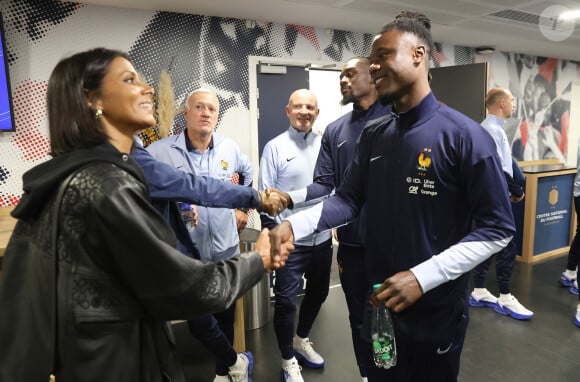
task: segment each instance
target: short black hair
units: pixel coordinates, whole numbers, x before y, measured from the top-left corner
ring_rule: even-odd
[[[100,93],[102,81],[109,69],[111,62],[119,56],[129,60],[128,55],[124,52],[102,48],[96,48],[61,59],[52,72],[48,83],[47,94],[47,106],[51,156],[57,156],[81,148],[88,148],[104,143],[108,138],[96,117],[94,111],[89,108],[87,101],[87,93],[91,92]]]
[[[403,10],[394,18],[396,19],[405,18],[414,19],[420,22],[430,31],[431,25],[430,19],[425,15],[422,13],[414,11],[407,10]]]
[[[397,15],[393,21],[387,24],[381,29],[380,34],[388,31],[392,29],[396,29],[403,32],[411,33],[418,37],[427,47],[428,51],[427,53],[429,56],[434,49],[434,45],[430,30],[431,26],[431,22],[429,18],[422,13],[408,10],[403,10]]]
[[[370,61],[369,57],[361,56],[354,56],[350,58],[345,61],[348,62],[352,60],[356,60],[360,62],[367,63],[365,64],[370,65]]]

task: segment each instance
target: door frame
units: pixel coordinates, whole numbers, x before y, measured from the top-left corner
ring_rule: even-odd
[[[250,136],[250,144],[251,150],[250,157],[254,170],[254,179],[258,179],[259,157],[258,123],[257,88],[257,66],[260,64],[267,64],[287,66],[308,67],[318,70],[331,70],[340,71],[345,63],[342,62],[299,59],[284,57],[248,56],[248,71],[249,93]],[[257,187],[257,182],[253,182],[256,189]]]

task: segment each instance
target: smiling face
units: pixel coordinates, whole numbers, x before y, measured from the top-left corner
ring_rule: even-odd
[[[393,28],[375,37],[372,46],[370,71],[371,77],[382,103],[406,103],[410,99],[411,103],[416,102],[416,98],[424,96],[424,94],[416,95],[418,89],[422,94],[428,88],[427,75],[427,70],[425,66],[426,48],[414,34],[407,32],[402,32],[395,28]]]
[[[102,110],[101,123],[105,129],[114,129],[131,134],[148,127],[155,125],[156,121],[154,114],[153,97],[153,88],[140,80],[132,64],[126,59],[122,57],[116,57],[111,63],[106,74],[103,78],[98,96],[95,96],[93,108]]]
[[[319,113],[319,110],[317,106],[317,98],[313,93],[306,89],[302,89],[296,91],[292,94],[286,107],[286,113],[290,121],[291,126],[296,130],[300,132],[310,132]]]
[[[341,102],[342,105],[346,105],[350,103],[357,103],[360,99],[369,95],[373,90],[373,84],[370,76],[368,63],[364,60],[358,59],[352,59],[346,63],[341,72],[340,77],[340,89],[343,98]]]
[[[219,102],[217,96],[211,92],[201,91],[195,92],[188,98],[188,103],[187,107],[184,111],[184,116],[187,123],[188,134],[193,134],[197,136],[207,136],[212,134],[217,124],[219,112]]]

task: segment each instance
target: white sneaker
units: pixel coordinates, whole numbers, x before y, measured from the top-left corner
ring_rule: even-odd
[[[312,368],[320,368],[324,366],[324,360],[321,355],[314,350],[312,346],[314,344],[307,338],[302,338],[298,336],[294,336],[293,341],[293,346],[295,353],[296,357],[304,366]]]
[[[574,319],[574,322],[577,327],[580,327],[580,303],[577,307],[576,312]]]
[[[297,360],[294,356],[291,360],[282,360],[282,365],[281,374],[282,382],[304,382],[301,373],[301,368]]]
[[[568,270],[567,270],[561,274],[560,279],[559,281],[562,286],[566,287],[570,287],[576,279],[577,276],[577,272],[575,271],[571,273],[570,275]]]
[[[363,377],[362,380],[362,382],[368,382],[368,378],[367,377]]]
[[[494,308],[497,307],[497,298],[485,288],[475,288],[470,295],[469,300],[469,305],[475,307],[490,307]]]
[[[229,377],[227,376],[222,376],[216,375],[213,381],[214,382],[231,382]]]
[[[579,281],[575,280],[574,281],[571,285],[569,290],[570,292],[571,293],[577,295],[579,294],[578,287],[578,282]]]
[[[507,295],[502,295],[498,298],[497,307],[493,309],[500,314],[507,315],[513,318],[520,320],[525,320],[529,319],[533,317],[534,313],[523,306],[511,293]]]
[[[253,370],[253,356],[251,352],[242,352],[237,354],[237,359],[234,365],[230,366],[228,374],[231,379],[231,382],[251,382],[250,376]]]

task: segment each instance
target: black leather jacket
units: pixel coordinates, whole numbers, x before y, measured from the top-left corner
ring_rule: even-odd
[[[185,381],[174,352],[174,342],[168,320],[191,318],[199,314],[224,310],[239,296],[262,278],[264,271],[260,256],[255,251],[218,264],[204,263],[187,257],[176,250],[174,234],[162,217],[150,204],[147,187],[136,163],[107,144],[95,148],[57,157],[29,171],[24,177],[25,194],[13,214],[19,219],[5,253],[2,283],[0,289],[0,381],[21,382],[46,382],[50,373],[56,374],[58,382]],[[55,246],[52,237],[59,237]]]

